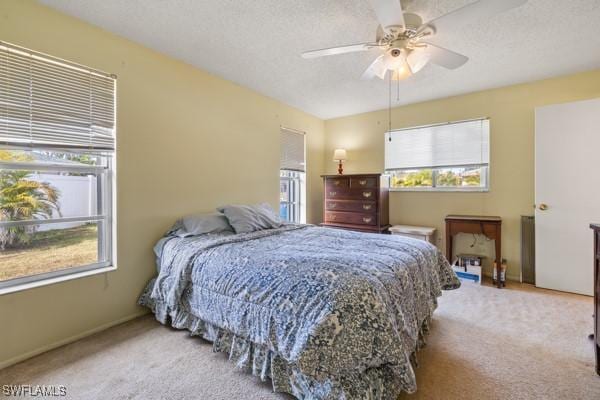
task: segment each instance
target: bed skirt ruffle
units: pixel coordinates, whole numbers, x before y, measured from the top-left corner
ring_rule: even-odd
[[[150,308],[159,322],[177,329],[188,330],[191,336],[198,336],[212,343],[213,351],[226,353],[229,359],[237,368],[251,373],[263,381],[271,380],[274,391],[288,393],[299,399],[316,400],[396,400],[399,394],[404,391],[411,393],[415,391],[414,378],[398,375],[397,369],[384,365],[353,373],[333,377],[324,381],[318,381],[305,374],[295,365],[287,361],[264,345],[256,343],[207,322],[182,309],[172,310],[163,303],[154,301],[150,296],[155,280],[152,279],[137,302],[141,305]],[[423,335],[428,331],[429,319],[423,323],[418,347],[424,345]],[[416,348],[410,358],[416,364]],[[411,368],[408,374],[414,374]]]

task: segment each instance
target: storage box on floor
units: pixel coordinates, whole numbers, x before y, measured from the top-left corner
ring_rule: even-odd
[[[452,267],[456,274],[460,280],[466,282],[470,282],[478,284],[482,283],[482,257],[477,255],[463,254],[457,256],[457,259],[453,263]]]
[[[455,272],[457,276],[461,281],[478,284],[481,284],[482,278],[482,273],[481,266],[468,266],[464,267],[453,265],[452,267]]]

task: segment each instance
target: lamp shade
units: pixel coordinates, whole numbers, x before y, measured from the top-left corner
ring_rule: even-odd
[[[429,62],[430,58],[430,54],[422,49],[419,49],[411,51],[407,58],[407,62],[409,65],[412,73],[417,73]]]
[[[333,160],[336,161],[342,161],[347,160],[347,154],[345,149],[336,149],[334,152]]]

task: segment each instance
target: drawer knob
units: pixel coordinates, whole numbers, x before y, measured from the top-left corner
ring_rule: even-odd
[[[372,207],[372,205],[368,204],[363,204],[362,207],[364,210],[370,210]]]
[[[335,180],[334,183],[335,186],[339,186],[340,185],[340,181],[339,180]]]
[[[371,197],[372,193],[373,192],[362,192],[363,197],[367,198]]]
[[[336,215],[330,214],[329,217],[330,220],[335,221],[336,219]]]
[[[367,184],[367,181],[365,180],[359,180],[359,184],[363,186]]]
[[[329,194],[330,196],[334,196],[338,193],[335,191],[330,191]]]
[[[372,218],[370,217],[363,217],[362,219],[364,223],[370,223],[372,220]]]
[[[329,208],[335,208],[337,207],[337,203],[329,203]]]

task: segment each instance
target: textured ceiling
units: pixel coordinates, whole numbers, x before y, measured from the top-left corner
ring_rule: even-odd
[[[362,81],[359,77],[377,54],[377,50],[308,60],[300,58],[300,52],[307,50],[373,40],[378,23],[366,0],[57,0],[40,0],[45,4],[124,37],[325,119],[386,108],[388,103],[388,83],[380,80]],[[524,6],[471,25],[457,26],[451,31],[440,32],[432,42],[469,56],[470,61],[460,69],[449,70],[433,65],[426,66],[421,72],[400,84],[400,101],[396,101],[394,88],[394,105],[406,104],[571,73],[600,67],[600,36],[597,31],[600,20],[600,0],[530,0]],[[417,13],[427,21],[469,3],[473,0],[401,0],[405,10]]]

